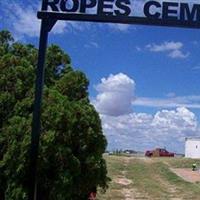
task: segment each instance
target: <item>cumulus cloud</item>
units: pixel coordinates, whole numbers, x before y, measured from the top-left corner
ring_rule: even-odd
[[[123,73],[120,73],[115,75],[111,74],[106,78],[102,78],[101,83],[94,87],[97,90],[98,94],[93,102],[99,112],[103,114],[112,115],[121,115],[126,114],[132,112],[132,106],[152,107],[157,108],[170,108],[185,107],[195,109],[200,109],[200,96],[198,95],[182,96],[178,96],[174,93],[170,93],[165,96],[167,97],[162,98],[144,97],[140,97],[136,96],[135,91],[135,85],[136,87],[135,81]],[[112,103],[115,102],[115,104]]]
[[[2,1],[0,10],[4,17],[4,20],[7,26],[9,25],[16,38],[20,39],[24,37],[24,36],[33,37],[38,37],[40,32],[40,21],[37,17],[37,11],[41,9],[40,8],[41,5],[32,1],[28,1],[26,5],[19,2],[17,2],[12,0],[10,1]],[[58,21],[51,31],[54,34],[62,34],[68,32],[78,32],[86,30],[90,28],[91,28],[91,23],[85,22],[84,23],[73,21]],[[105,28],[103,27],[108,27],[113,30],[117,30],[123,32],[127,31],[129,29],[129,25],[113,24],[109,24],[105,26],[97,23],[96,27]],[[92,11],[90,10],[91,14],[93,14],[93,8]]]
[[[200,135],[200,131],[197,118],[194,113],[184,106],[176,104],[173,105],[174,109],[162,109],[154,114],[142,113],[137,113],[133,112],[133,109],[130,104],[139,101],[135,96],[135,89],[136,85],[134,80],[122,73],[111,75],[106,78],[103,78],[99,84],[96,87],[98,93],[95,100],[93,102],[96,108],[99,112],[102,120],[103,130],[108,139],[109,149],[124,148],[129,148],[143,151],[147,149],[158,147],[166,147],[171,150],[184,153],[184,143],[185,137],[196,136]],[[176,97],[174,93],[167,98],[176,99],[176,102],[198,101],[200,100],[200,96]],[[158,101],[155,101],[151,104],[158,104]],[[143,105],[148,105],[144,102],[143,100]],[[163,105],[162,101],[159,105]],[[166,101],[164,105],[167,105]]]
[[[175,41],[167,42],[166,41],[160,44],[156,44],[154,43],[146,45],[146,49],[150,50],[149,51],[158,53],[159,52],[163,52],[167,53],[168,56],[172,58],[187,58],[189,55],[188,51],[187,53],[183,52],[183,48],[184,46],[182,42],[173,42]]]
[[[190,111],[186,108],[182,107],[180,107],[175,110],[163,110],[156,113],[152,122],[152,126],[157,127],[155,128],[163,129],[168,131],[169,129],[172,130],[179,132],[187,130],[194,131],[196,130],[197,126],[197,122],[195,114]]]
[[[135,84],[134,80],[133,80],[126,75],[122,73],[118,73],[120,74],[114,75],[111,74],[108,78],[102,78],[100,83],[96,86],[96,90],[98,91],[98,94],[95,101],[93,102],[96,108],[100,113],[110,115],[116,116],[126,114],[131,112],[132,110],[132,99],[134,98]]]
[[[145,149],[149,149],[157,147],[166,147],[173,151],[180,152],[184,153],[184,143],[185,137],[194,136],[198,136],[200,132],[199,131],[198,123],[195,114],[190,111],[187,108],[181,107],[174,110],[162,110],[158,112],[153,115],[145,113],[131,113],[126,115],[120,116],[115,116],[101,115],[103,127],[104,132],[108,139],[109,145],[109,149],[123,148],[127,148],[144,151]]]

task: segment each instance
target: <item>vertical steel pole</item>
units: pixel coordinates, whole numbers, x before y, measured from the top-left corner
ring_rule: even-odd
[[[29,200],[37,200],[37,163],[38,153],[41,124],[41,112],[42,98],[44,81],[45,67],[44,68],[45,62],[45,57],[47,46],[48,39],[47,20],[43,19],[41,23],[40,39],[39,44],[38,61],[36,77],[35,96],[34,108],[33,113],[32,131],[31,138],[30,160],[29,179]]]

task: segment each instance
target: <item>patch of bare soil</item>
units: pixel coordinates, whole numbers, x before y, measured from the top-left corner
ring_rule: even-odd
[[[116,178],[115,177],[114,182],[119,184],[122,185],[127,186],[131,184],[133,182],[131,180],[124,177],[122,177],[118,178],[120,177]]]
[[[186,181],[189,182],[193,183],[200,182],[200,171],[192,171],[191,169],[185,168],[170,168],[174,173]]]
[[[113,181],[118,184],[122,185],[123,187],[121,191],[124,197],[124,200],[135,200],[134,195],[135,197],[135,190],[134,192],[132,188],[131,190],[128,186],[133,183],[132,182],[131,180],[126,178],[125,175],[126,171],[123,171],[123,176],[120,176],[114,179]]]
[[[136,189],[131,186],[133,183],[134,182],[126,177],[127,175],[127,171],[125,170],[128,165],[129,164],[131,159],[135,159],[130,157],[126,157],[123,159],[124,169],[121,173],[122,174],[121,176],[117,176],[113,181],[118,184],[122,185],[122,188],[121,193],[123,194],[124,198],[123,200],[134,200],[145,199],[149,199],[145,197],[144,198],[144,194],[142,194],[136,190]]]

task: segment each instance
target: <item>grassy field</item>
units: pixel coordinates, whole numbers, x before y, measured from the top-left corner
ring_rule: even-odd
[[[105,156],[107,163],[108,167],[109,175],[112,180],[109,188],[105,194],[99,193],[98,200],[133,200],[137,199],[160,200],[200,200],[200,183],[192,183],[184,181],[183,179],[179,177],[170,170],[172,168],[191,168],[192,163],[195,161],[191,159],[177,158],[156,158],[150,159],[141,157],[141,158],[128,157],[122,156]],[[200,166],[200,161],[196,161]]]

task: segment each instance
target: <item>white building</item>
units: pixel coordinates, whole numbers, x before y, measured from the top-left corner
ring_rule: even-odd
[[[185,157],[188,158],[200,158],[200,138],[186,138],[185,145]]]

